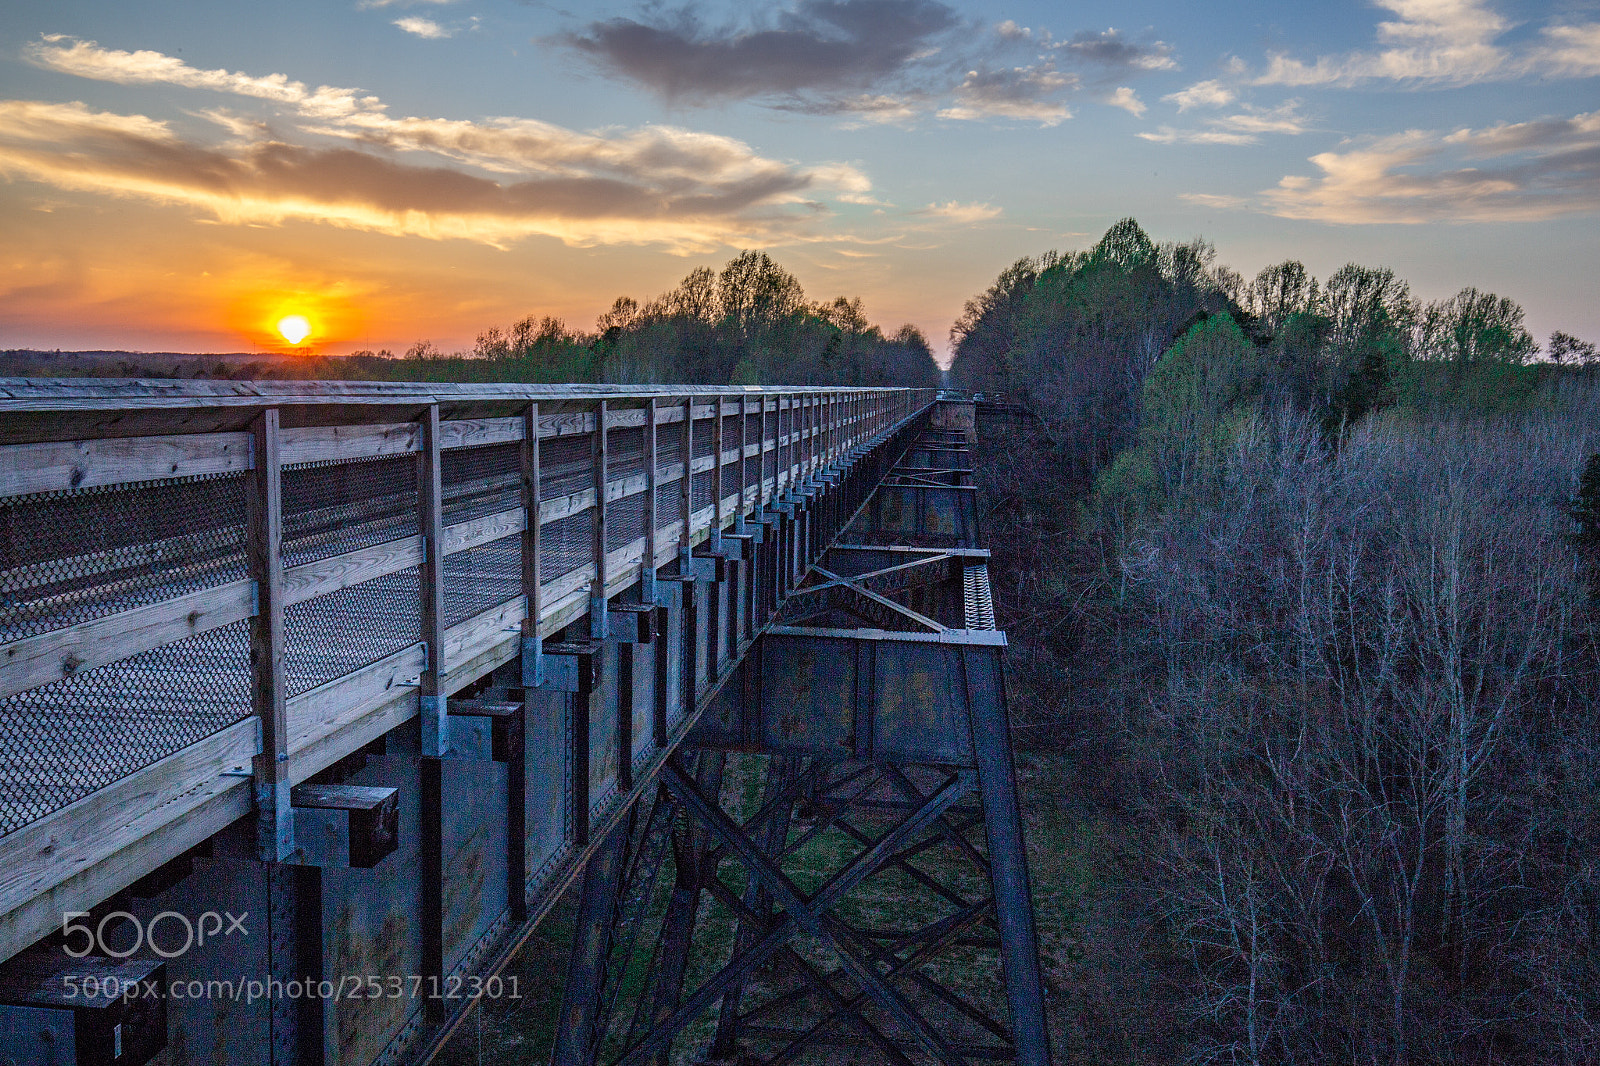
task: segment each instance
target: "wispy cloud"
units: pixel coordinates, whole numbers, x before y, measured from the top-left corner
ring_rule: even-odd
[[[1129,87],[1117,87],[1105,101],[1110,106],[1117,107],[1127,111],[1137,117],[1142,117],[1148,109],[1147,105],[1142,102],[1135,91]]]
[[[1424,85],[1460,85],[1525,77],[1589,77],[1600,73],[1600,23],[1571,24],[1559,23],[1543,27],[1535,40],[1503,42],[1514,25],[1483,0],[1375,0],[1396,17],[1377,23],[1376,48],[1323,57],[1307,62],[1282,53],[1269,56],[1266,69],[1254,79],[1256,84],[1299,86],[1349,86],[1377,80]]]
[[[819,97],[805,96],[773,101],[766,105],[776,110],[803,114],[841,117],[844,128],[857,128],[867,125],[911,125],[927,108],[927,95],[916,90],[899,93],[866,93],[847,96]]]
[[[1162,96],[1162,100],[1176,104],[1180,113],[1199,107],[1222,107],[1236,100],[1236,93],[1216,79],[1198,82],[1180,91]]]
[[[1292,99],[1276,107],[1266,108],[1244,103],[1236,113],[1205,119],[1204,128],[1184,130],[1164,125],[1154,132],[1145,131],[1137,134],[1140,138],[1159,143],[1246,145],[1257,144],[1262,134],[1296,135],[1307,131],[1306,121],[1299,111],[1300,100]]]
[[[1257,144],[1259,139],[1253,134],[1216,129],[1178,129],[1164,124],[1155,131],[1140,131],[1136,136],[1152,142],[1167,144],[1211,144],[1239,146]]]
[[[302,114],[331,120],[381,109],[378,98],[355,89],[320,86],[313,89],[282,74],[258,76],[218,69],[208,70],[193,67],[178,58],[150,50],[128,51],[102,48],[95,42],[51,34],[25,48],[24,55],[36,65],[79,77],[122,84],[163,84],[235,94],[291,106]]]
[[[1128,39],[1114,28],[1102,32],[1086,31],[1080,32],[1058,46],[1076,57],[1121,70],[1163,71],[1176,69],[1178,65],[1171,46],[1161,41],[1139,42]]]
[[[143,116],[94,111],[84,105],[13,101],[0,104],[0,167],[8,173],[64,187],[186,203],[230,220],[275,221],[298,217],[392,233],[455,236],[500,243],[537,233],[572,242],[661,242],[681,251],[798,238],[820,217],[819,196],[867,197],[872,185],[859,170],[844,164],[801,165],[765,158],[737,139],[663,125],[592,135],[529,119],[504,117],[475,120],[391,116],[380,99],[353,89],[323,86],[313,89],[283,76],[200,70],[159,52],[113,52],[92,43],[55,39],[30,51],[34,62],[99,80],[169,84],[268,101],[281,109],[304,138],[337,138],[333,146],[286,140],[281,127],[216,108],[197,111],[233,138],[221,145]]]
[[[430,19],[413,16],[406,16],[393,21],[393,25],[408,33],[427,39],[440,39],[447,38],[453,35],[453,31]]]
[[[1072,112],[1062,100],[1063,94],[1079,84],[1076,76],[1058,71],[1051,63],[997,70],[971,70],[954,92],[955,104],[938,112],[939,118],[970,121],[982,119],[1001,118],[1037,122],[1046,127],[1054,126],[1072,117]]]
[[[457,0],[359,0],[356,6],[361,10],[381,9],[393,7],[434,6],[443,6],[457,2]]]
[[[1246,208],[1250,202],[1244,198],[1235,196],[1219,194],[1185,193],[1179,195],[1179,199],[1197,206],[1220,210],[1236,210]]]
[[[1547,27],[1541,33],[1542,41],[1529,51],[1526,64],[1530,73],[1575,78],[1600,75],[1600,22],[1581,25],[1566,25]]]
[[[1412,130],[1340,152],[1321,153],[1310,158],[1320,176],[1285,176],[1276,187],[1263,193],[1262,209],[1277,216],[1346,224],[1511,221],[1533,221],[1600,212],[1600,114],[1600,110],[1562,119],[1547,119],[1444,134]]]
[[[1242,105],[1239,112],[1207,121],[1212,127],[1254,134],[1299,135],[1307,130],[1306,122],[1299,112],[1301,102],[1297,99],[1291,99],[1275,107],[1268,108],[1247,104]]]
[[[951,201],[942,203],[933,203],[914,213],[919,215],[936,218],[960,224],[968,224],[995,219],[1002,215],[1002,209],[989,203],[964,203]]]

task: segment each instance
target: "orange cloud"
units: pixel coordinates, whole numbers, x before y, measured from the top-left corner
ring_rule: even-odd
[[[93,111],[81,103],[0,101],[0,171],[58,186],[190,205],[231,223],[274,223],[299,218],[396,235],[464,238],[497,245],[538,234],[572,243],[662,243],[683,250],[779,241],[801,230],[814,211],[785,210],[829,173],[747,159],[728,165],[726,144],[710,144],[711,176],[691,178],[685,143],[660,138],[663,175],[584,172],[548,173],[505,182],[448,167],[401,163],[352,148],[316,148],[274,141],[216,148],[183,139],[166,123],[139,116]],[[850,174],[834,173],[833,180],[848,183]]]
[[[286,76],[199,69],[160,52],[106,49],[93,42],[54,36],[28,46],[30,62],[62,73],[121,84],[164,84],[264,101],[284,112],[303,138],[268,133],[267,124],[220,108],[198,111],[232,138],[219,146],[149,117],[94,111],[80,103],[0,102],[0,170],[57,186],[185,204],[232,223],[270,223],[299,218],[396,235],[463,238],[501,246],[529,236],[546,235],[570,244],[658,243],[680,252],[794,240],[813,228],[822,194],[858,199],[872,188],[863,173],[845,164],[801,165],[763,157],[735,138],[661,125],[595,135],[521,117],[472,120],[391,116],[380,99],[355,88],[305,85]]]

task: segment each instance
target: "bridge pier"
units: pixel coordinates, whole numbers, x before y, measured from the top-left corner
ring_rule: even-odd
[[[606,842],[625,857],[587,871],[563,1010],[572,1012],[552,1060],[560,1066],[661,1062],[686,1040],[715,1061],[788,1062],[842,1043],[871,1048],[885,1061],[960,1063],[1006,1057],[1031,1066],[1049,1063],[1037,950],[1000,665],[1005,636],[995,631],[966,460],[971,411],[911,443],[832,545],[803,573],[786,564],[820,510],[778,509],[775,540],[795,587],[782,590],[780,610],[662,773],[660,788],[629,830]],[[675,886],[665,902],[655,888],[662,823],[673,825]],[[615,992],[639,974],[650,974],[631,1000]],[[713,777],[689,772],[691,756],[719,768]]]

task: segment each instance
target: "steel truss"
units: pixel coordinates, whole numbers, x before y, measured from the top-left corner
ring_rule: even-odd
[[[871,760],[749,755],[704,750],[669,761],[657,792],[617,825],[586,871],[553,1063],[629,1066],[699,1060],[777,1064],[824,1061],[843,1044],[890,1063],[1048,1062],[1038,1004],[1038,973],[1028,906],[991,869],[990,852],[1017,844],[1014,799],[986,812],[978,770]],[[1006,952],[1000,930],[1024,919],[1027,943]]]

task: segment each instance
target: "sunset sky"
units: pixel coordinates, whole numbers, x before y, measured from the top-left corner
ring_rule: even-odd
[[[1019,255],[1084,247],[1120,216],[1134,215],[1158,241],[1203,236],[1244,276],[1292,256],[1323,278],[1348,261],[1393,267],[1426,300],[1472,285],[1520,301],[1540,342],[1555,328],[1600,340],[1600,0],[1391,0],[1287,5],[1256,0],[1047,3],[922,0],[806,0],[773,4],[553,4],[499,0],[297,0],[260,4],[55,0],[0,7],[0,347],[221,351],[283,348],[274,323],[301,314],[316,350],[467,348],[483,328],[548,313],[586,330],[619,294],[649,300],[699,265],[719,266],[743,248],[762,248],[799,277],[811,299],[856,294],[886,330],[913,321],[941,349],[962,304]]]

